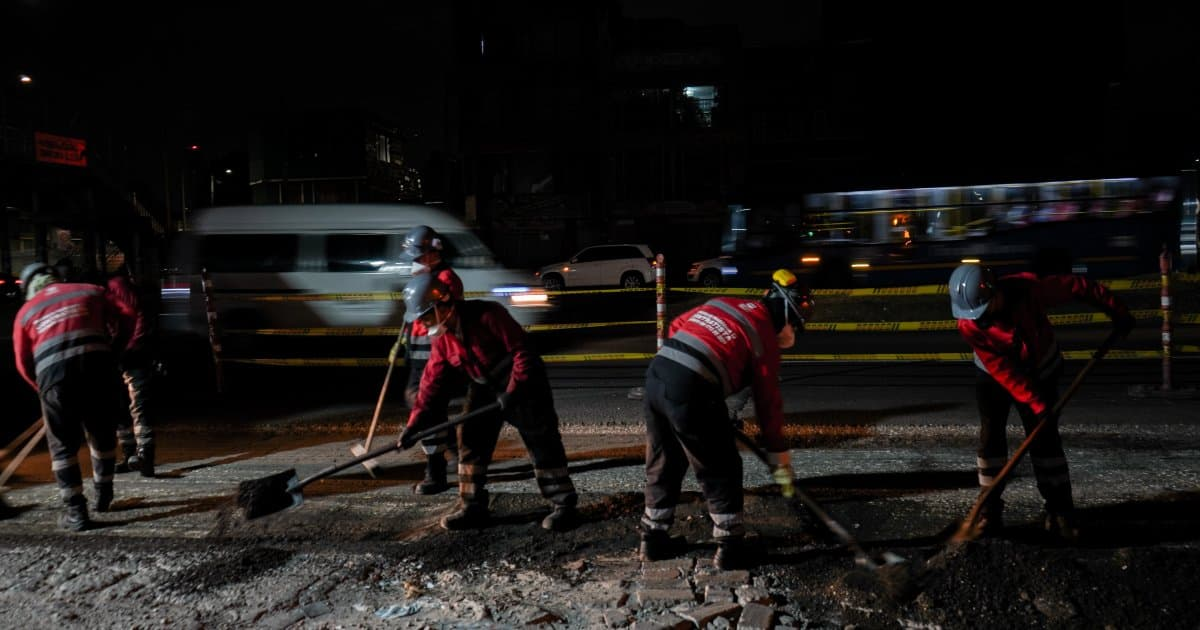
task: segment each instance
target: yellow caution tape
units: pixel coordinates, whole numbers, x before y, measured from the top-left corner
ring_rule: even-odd
[[[545,294],[549,296],[568,296],[577,295],[600,294],[629,293],[648,292],[655,291],[656,287],[652,285],[635,288],[607,289],[576,289],[545,291]]]

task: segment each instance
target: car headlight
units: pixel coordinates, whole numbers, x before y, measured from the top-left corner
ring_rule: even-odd
[[[540,306],[547,303],[548,297],[544,290],[521,286],[504,286],[492,288],[492,294],[497,297],[506,298],[512,306],[517,307]]]

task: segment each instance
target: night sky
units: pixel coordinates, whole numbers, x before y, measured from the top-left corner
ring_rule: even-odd
[[[1049,152],[1082,163],[1096,151],[1147,156],[1158,169],[1189,162],[1200,153],[1200,57],[1194,32],[1198,10],[1180,3],[1101,2],[1051,8],[1032,3],[996,3],[983,7],[936,7],[906,3],[783,1],[730,3],[713,0],[647,0],[614,4],[629,18],[674,18],[692,26],[736,25],[744,48],[812,49],[815,59],[852,58],[850,83],[877,140],[867,147],[886,159],[1011,161]],[[449,57],[451,2],[217,3],[193,1],[114,3],[8,0],[0,17],[5,77],[24,71],[34,76],[45,106],[81,126],[102,119],[115,133],[132,140],[170,136],[234,147],[248,115],[327,106],[361,106],[400,122],[406,132],[438,138]]]

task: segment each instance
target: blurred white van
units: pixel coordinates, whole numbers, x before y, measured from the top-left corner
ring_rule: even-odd
[[[463,221],[445,212],[428,206],[392,204],[332,204],[219,207],[201,211],[193,220],[193,230],[180,239],[171,255],[171,274],[164,276],[160,325],[163,332],[205,334],[207,323],[199,270],[208,269],[220,326],[227,329],[402,326],[403,302],[345,295],[333,300],[304,300],[298,296],[321,294],[359,294],[401,291],[411,277],[411,259],[403,253],[402,242],[407,231],[420,224],[431,227],[443,236],[444,257],[462,279],[469,299],[473,297],[503,302],[522,325],[540,321],[549,307],[544,290],[528,286],[529,275],[501,268],[490,251]]]

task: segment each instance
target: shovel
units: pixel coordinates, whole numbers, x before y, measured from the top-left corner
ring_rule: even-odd
[[[962,542],[976,539],[979,533],[977,527],[982,509],[988,499],[997,488],[1001,487],[1003,482],[1051,418],[1056,418],[1063,408],[1080,386],[1083,380],[1093,369],[1119,339],[1118,333],[1114,331],[1105,340],[1059,399],[1050,413],[1045,415],[1041,421],[1031,430],[1025,439],[1014,452],[988,488],[980,494],[975,503],[952,537],[952,542]]]
[[[380,392],[374,412],[372,421],[365,442],[360,444],[354,444],[350,449],[353,455],[357,457],[364,455],[370,451],[373,437],[380,415],[382,407],[388,391],[390,381],[394,367],[394,362],[389,361],[387,372]],[[362,460],[361,463],[370,475],[375,479],[378,466],[378,462],[373,459]]]
[[[376,449],[346,462],[335,464],[301,480],[297,478],[295,468],[260,479],[244,481],[239,484],[236,502],[247,520],[256,518],[301,505],[303,501],[302,489],[309,484],[351,467],[404,448],[397,442]],[[414,437],[415,442],[464,423],[472,419],[499,410],[499,402],[494,402],[419,432]]]
[[[816,516],[830,532],[845,544],[855,557],[855,563],[871,571],[875,571],[888,565],[898,565],[907,562],[904,558],[892,552],[885,552],[880,558],[873,558],[849,532],[846,528],[829,514],[820,504],[801,488],[794,480],[793,486],[796,498]],[[765,464],[770,468],[770,463],[766,452],[740,430],[734,429],[736,437],[745,445]],[[794,503],[788,502],[795,509],[800,509]]]

